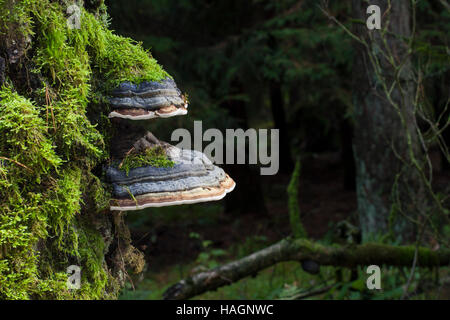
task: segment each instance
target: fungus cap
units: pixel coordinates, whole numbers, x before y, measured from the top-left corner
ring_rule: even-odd
[[[109,100],[112,110],[108,118],[117,118],[133,120],[146,120],[156,118],[166,118],[181,115],[186,115],[188,106],[185,98],[177,87],[174,81],[169,77],[160,82],[144,82],[138,85],[127,82],[120,84],[118,88],[111,92],[111,96]]]

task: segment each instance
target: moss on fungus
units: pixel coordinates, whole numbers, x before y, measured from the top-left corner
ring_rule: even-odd
[[[131,169],[147,166],[160,167],[173,167],[175,162],[169,160],[163,147],[159,146],[147,149],[143,152],[139,153],[132,153],[126,156],[123,161],[120,165],[120,169],[124,171],[128,174]]]

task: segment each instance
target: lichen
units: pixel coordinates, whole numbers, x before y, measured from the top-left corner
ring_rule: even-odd
[[[92,171],[108,158],[109,138],[107,118],[108,107],[103,103],[106,92],[121,82],[159,81],[168,76],[146,50],[133,40],[115,35],[108,28],[103,6],[94,12],[82,11],[80,30],[67,27],[66,7],[61,1],[41,0],[26,0],[15,2],[0,0],[0,45],[7,52],[12,39],[31,39],[22,46],[18,61],[27,77],[7,69],[5,83],[0,89],[0,299],[103,299],[116,297],[120,286],[116,277],[112,275],[105,259],[109,244],[101,231],[107,229],[108,219],[106,215],[110,196],[104,184]],[[79,265],[82,271],[82,285],[80,290],[68,291],[66,268],[71,265]]]

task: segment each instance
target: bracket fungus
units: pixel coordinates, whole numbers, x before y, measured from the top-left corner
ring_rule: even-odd
[[[160,81],[143,82],[138,85],[128,82],[121,83],[111,94],[109,101],[113,111],[109,115],[117,133],[111,148],[112,163],[106,170],[107,179],[112,184],[114,197],[111,201],[110,210],[115,211],[131,211],[140,210],[150,207],[159,207],[215,201],[223,198],[234,189],[235,183],[222,169],[214,165],[202,152],[180,149],[169,144],[158,140],[154,135],[147,131],[146,126],[132,120],[147,120],[157,118],[166,118],[179,115],[187,115],[187,100],[170,77]]]
[[[119,118],[133,120],[146,120],[156,118],[166,118],[181,115],[186,115],[188,104],[186,99],[171,78],[166,78],[160,82],[154,81],[141,83],[137,85],[129,82],[125,82],[119,85],[111,94],[109,101],[113,111],[109,114],[109,118]]]
[[[202,153],[198,151],[180,149],[167,143],[158,141],[151,133],[147,133],[143,138],[139,139],[121,161],[116,161],[108,168],[106,173],[108,180],[112,183],[114,198],[111,203],[110,210],[131,211],[144,209],[150,207],[157,207],[196,203],[220,200],[235,188],[235,182],[220,168],[216,166]],[[125,163],[130,163],[135,165],[125,167]]]

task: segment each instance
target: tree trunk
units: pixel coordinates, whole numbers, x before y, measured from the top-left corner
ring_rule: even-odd
[[[355,191],[356,187],[356,172],[353,148],[353,126],[349,119],[343,119],[340,124],[341,138],[341,160],[344,166],[344,179],[343,183],[346,190]]]
[[[437,110],[437,114],[441,114],[443,113],[448,102],[449,96],[448,83],[450,83],[450,74],[447,72],[439,83],[435,84],[436,88],[434,104]],[[450,171],[450,162],[445,153],[441,149],[442,170],[446,171]],[[442,133],[442,137],[443,141],[446,146],[450,146],[450,127],[447,127]],[[440,127],[445,127],[446,123],[450,117],[450,110],[446,110],[441,120]]]
[[[285,173],[291,173],[294,167],[293,164],[291,152],[291,148],[289,140],[288,128],[286,120],[286,116],[284,103],[284,99],[282,94],[281,83],[273,81],[270,84],[270,99],[272,112],[275,128],[280,130],[280,172]]]
[[[258,213],[266,214],[267,210],[265,205],[263,193],[261,185],[261,179],[258,172],[248,164],[224,164],[224,170],[238,182],[234,191],[225,198],[225,213],[239,214]],[[222,107],[228,110],[231,117],[237,119],[239,125],[244,131],[248,129],[248,122],[246,110],[246,102],[239,100],[231,100],[223,103]],[[248,152],[246,158],[248,160]]]
[[[87,83],[89,88],[96,79],[85,56],[75,54],[69,40],[64,38],[69,32],[65,22],[67,8],[73,1],[25,1],[8,0],[0,6],[0,16],[7,20],[0,23],[0,135],[0,238],[0,299],[103,299],[116,298],[126,279],[128,270],[138,273],[143,270],[144,256],[131,245],[131,239],[123,215],[109,212],[109,195],[103,182],[94,173],[102,164],[107,138],[105,132],[96,131],[87,115],[88,111],[95,111],[97,116],[107,114],[105,105],[81,98],[87,92],[80,89]],[[87,0],[85,14],[102,26],[107,19],[103,0]],[[80,267],[80,289],[69,290],[67,269],[70,265]],[[62,70],[59,76],[66,79],[57,79],[55,70]],[[64,40],[58,43],[57,35]],[[49,53],[50,59],[41,52]],[[81,27],[79,33],[85,32]]]
[[[357,174],[357,187],[358,209],[363,237],[366,239],[375,234],[384,234],[390,231],[403,241],[413,237],[414,226],[401,215],[415,216],[423,203],[422,189],[411,163],[413,157],[417,156],[418,145],[413,103],[414,91],[411,73],[411,65],[404,43],[393,35],[386,35],[386,47],[382,41],[381,30],[369,30],[365,23],[355,27],[356,34],[369,43],[368,49],[359,43],[355,45],[356,55],[354,65],[353,92],[355,125],[354,149]],[[410,20],[410,2],[406,0],[391,1],[391,7],[388,12],[388,0],[371,1],[371,4],[381,6],[382,28],[389,22],[389,31],[394,34],[407,37],[411,35]],[[366,10],[368,5],[365,1],[353,0],[354,17],[365,22],[368,16]],[[397,65],[405,61],[403,70],[396,79],[393,67],[381,56],[380,50],[392,52]],[[370,59],[368,52],[372,53],[380,62],[380,73],[377,75]],[[390,102],[383,88],[383,80],[388,88],[394,83]],[[397,188],[393,190],[396,180],[398,176]],[[398,106],[399,110],[394,109],[394,105]],[[400,115],[405,119],[401,121]]]

